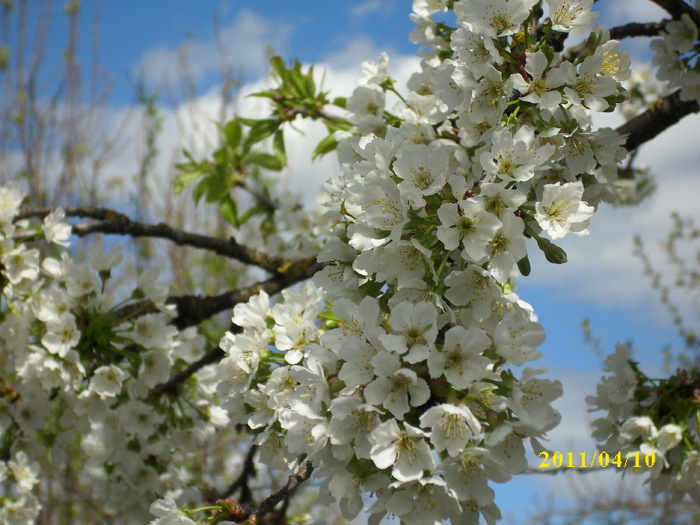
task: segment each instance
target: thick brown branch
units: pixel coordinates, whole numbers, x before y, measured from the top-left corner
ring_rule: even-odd
[[[154,224],[146,224],[132,220],[125,215],[110,209],[84,206],[63,207],[66,216],[75,217],[87,217],[97,220],[91,223],[72,225],[73,233],[81,237],[94,233],[125,235],[136,238],[141,237],[163,238],[171,241],[178,245],[208,250],[223,256],[240,261],[244,263],[258,266],[273,273],[280,273],[288,263],[281,258],[273,257],[241,245],[232,239],[226,240],[189,232],[173,228],[164,223]],[[16,220],[33,217],[43,218],[53,211],[54,207],[31,208],[27,207],[22,209]]]
[[[616,40],[632,37],[652,37],[660,35],[665,26],[666,22],[662,21],[663,22],[655,22],[641,23],[633,22],[619,26],[614,27],[610,29],[610,38]]]
[[[290,286],[313,276],[322,266],[312,258],[297,262],[299,267],[291,267],[289,272],[284,275],[279,275],[268,280],[248,287],[224,293],[218,296],[209,297],[191,296],[170,297],[166,302],[176,305],[177,315],[172,324],[181,329],[199,324],[206,319],[223,311],[230,310],[237,304],[245,302],[262,291],[273,295]],[[216,347],[201,358],[173,376],[167,382],[154,386],[154,392],[158,394],[171,393],[177,393],[179,386],[200,369],[207,365],[221,360],[225,354]],[[143,308],[143,305],[136,304],[128,306],[117,312],[117,316],[126,316],[135,308]]]
[[[700,14],[690,5],[683,0],[650,0],[654,3],[666,11],[675,19],[680,19],[683,14],[688,14],[695,23],[696,25],[700,26]]]
[[[688,101],[680,101],[680,91],[676,91],[660,100],[644,112],[617,128],[617,132],[622,135],[628,135],[625,146],[628,151],[634,151],[642,144],[653,139],[667,129],[678,122],[687,115],[700,111],[700,107],[696,100]]]
[[[207,297],[195,296],[182,296],[169,298],[166,302],[177,305],[177,316],[173,322],[174,325],[181,329],[198,324],[206,319],[223,311],[229,310],[237,304],[248,301],[251,297],[264,291],[270,295],[275,294],[286,288],[311,277],[323,267],[312,258],[291,261],[284,274],[279,274],[265,281],[241,289],[225,292],[219,295]]]

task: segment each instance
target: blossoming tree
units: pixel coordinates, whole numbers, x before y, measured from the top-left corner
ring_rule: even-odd
[[[147,224],[110,209],[89,207],[32,207],[19,184],[0,187],[1,345],[0,421],[2,430],[0,476],[5,482],[0,521],[29,524],[51,500],[50,484],[41,482],[62,464],[78,465],[76,483],[91,495],[88,503],[63,502],[77,523],[91,512],[123,522],[144,522],[150,506],[154,524],[229,523],[283,523],[295,491],[315,482],[320,505],[337,504],[344,519],[364,511],[370,524],[393,514],[403,523],[495,523],[500,517],[491,483],[504,483],[527,468],[526,449],[547,450],[541,440],[561,419],[550,403],[562,394],[561,382],[544,378],[536,364],[544,334],[531,307],[514,293],[514,276],[530,274],[529,250],[541,250],[550,264],[566,263],[566,254],[553,242],[570,234],[582,236],[600,204],[628,198],[641,178],[625,157],[683,117],[700,109],[699,12],[682,0],[653,0],[668,12],[668,20],[606,29],[595,25],[594,0],[414,0],[412,41],[421,45],[421,64],[406,86],[396,85],[387,54],[363,65],[364,76],[348,99],[317,90],[313,69],[272,59],[278,86],[255,95],[269,99],[272,113],[265,119],[235,118],[221,128],[222,145],[210,158],[183,162],[175,191],[191,186],[196,200],[215,205],[234,231],[231,238],[214,238],[161,224]],[[697,394],[700,376],[692,370],[652,386],[632,361],[625,346],[606,359],[606,376],[589,403],[607,414],[596,421],[594,436],[609,455],[637,450],[657,458],[648,473],[652,489],[700,500]],[[161,238],[247,264],[249,284],[213,296],[171,295],[165,277],[146,269],[126,294],[108,293],[122,258],[118,244],[102,242],[100,234]],[[314,155],[337,154],[343,174],[327,181],[324,214],[309,214],[270,185],[273,173],[286,166],[285,131],[297,117],[323,121],[329,132]],[[632,83],[629,57],[618,48],[620,38],[651,36],[658,78],[667,81],[667,91],[648,101]],[[220,462],[239,461],[237,478],[202,475],[201,449],[228,430],[236,436],[222,447]],[[219,340],[199,327],[206,319],[232,309],[230,330]],[[629,120],[617,129],[594,127],[591,114],[622,109]],[[68,249],[74,236],[99,238],[82,258]],[[568,34],[586,36],[580,43],[566,48]]]

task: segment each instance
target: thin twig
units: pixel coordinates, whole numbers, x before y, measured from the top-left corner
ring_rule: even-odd
[[[313,467],[311,461],[305,461],[297,471],[289,477],[285,486],[265,499],[259,506],[255,507],[254,505],[234,502],[229,499],[218,500],[217,504],[227,508],[225,518],[236,523],[248,523],[251,525],[262,525],[264,517],[273,512],[276,505],[282,501],[288,502],[299,486],[310,477],[313,471]],[[274,522],[286,523],[280,510],[278,515],[280,520]]]
[[[250,517],[255,517],[259,519],[272,511],[279,502],[290,498],[300,485],[310,477],[313,471],[313,467],[311,461],[305,461],[297,471],[289,477],[287,484],[281,489],[264,500],[260,505],[253,513]]]
[[[614,27],[610,29],[610,39],[616,40],[620,40],[624,38],[637,37],[651,37],[660,35],[664,28],[667,20],[659,22],[638,23],[634,22]],[[566,61],[573,62],[588,49],[588,43],[585,41],[569,48],[560,56],[560,61]]]
[[[257,449],[257,445],[251,445],[246,454],[243,464],[241,473],[239,475],[223,493],[218,499],[228,498],[240,489],[240,496],[239,500],[241,504],[251,504],[253,500],[251,491],[248,485],[248,479],[252,479],[256,476],[256,472],[254,460]]]
[[[207,353],[198,360],[191,364],[185,369],[177,373],[166,382],[155,386],[152,391],[157,395],[168,393],[177,394],[179,385],[185,381],[199,370],[205,366],[219,361],[226,355],[220,348],[215,348]]]

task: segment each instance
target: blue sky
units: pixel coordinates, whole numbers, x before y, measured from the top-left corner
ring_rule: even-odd
[[[308,64],[316,61],[327,68],[328,87],[340,96],[351,93],[362,60],[376,60],[380,51],[389,51],[393,75],[405,81],[417,63],[411,56],[417,47],[408,42],[410,2],[403,0],[267,0],[218,2],[206,0],[109,0],[83,3],[79,59],[85,69],[90,60],[89,21],[98,5],[98,59],[114,85],[105,105],[113,116],[129,110],[139,79],[164,95],[176,69],[177,48],[187,39],[192,73],[204,105],[218,90],[220,63],[215,35],[216,26],[230,66],[249,84],[259,84],[266,70],[265,58],[271,49],[288,59],[297,58]],[[697,197],[700,193],[699,156],[696,149],[699,117],[694,115],[641,151],[640,159],[658,173],[658,192],[638,207],[627,209],[604,208],[593,219],[588,238],[569,237],[562,243],[569,255],[569,264],[557,267],[533,257],[533,274],[520,282],[520,295],[533,305],[547,333],[543,359],[535,365],[551,368],[549,377],[562,379],[566,397],[557,405],[564,414],[564,424],[553,433],[551,447],[575,452],[592,450],[592,443],[584,437],[586,414],[582,399],[594,390],[602,361],[583,344],[580,327],[583,317],[590,317],[595,331],[604,338],[603,345],[610,352],[617,340],[633,340],[648,371],[653,374],[662,365],[661,348],[666,345],[680,346],[667,314],[659,304],[632,252],[632,235],[643,232],[652,251],[670,226],[669,214],[672,209],[698,218]],[[531,510],[534,497],[555,490],[554,503],[564,505],[572,496],[566,484],[545,476],[529,476],[506,487],[499,487],[497,501],[507,518],[504,522],[515,524]],[[291,164],[303,178],[296,179],[298,187],[320,187],[324,177],[333,172],[332,159],[311,165],[307,158],[321,132],[301,125],[307,135],[290,137],[298,154]],[[602,22],[618,23],[659,19],[660,11],[649,2],[610,0],[598,4],[606,10]],[[59,67],[65,40],[65,19],[59,16],[51,29],[46,78]],[[162,97],[166,131],[159,148],[164,152],[176,142],[169,126],[179,102]],[[624,44],[637,56],[646,57],[644,40]],[[131,159],[115,159],[115,172],[128,171]],[[699,311],[690,309],[689,316],[696,319]],[[658,264],[664,264],[658,252],[654,257]]]

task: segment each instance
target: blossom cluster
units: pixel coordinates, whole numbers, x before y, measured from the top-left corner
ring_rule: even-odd
[[[606,357],[604,371],[612,374],[603,377],[594,396],[585,398],[592,411],[604,411],[604,415],[593,421],[593,436],[599,443],[599,447],[611,455],[638,451],[645,456],[654,455],[653,468],[628,469],[637,474],[646,475],[652,492],[656,494],[664,492],[677,502],[687,494],[696,502],[700,502],[700,455],[697,444],[700,439],[700,421],[697,408],[700,382],[696,369],[694,377],[687,373],[679,373],[668,380],[652,381],[641,372],[632,358],[629,346],[618,344],[614,353]]]
[[[171,323],[176,313],[166,302],[169,288],[158,281],[156,270],[147,270],[138,277],[138,286],[127,300],[115,304],[108,289],[122,257],[117,243],[108,250],[101,240],[91,245],[86,262],[76,261],[67,251],[71,228],[60,209],[48,214],[40,224],[16,218],[24,196],[15,185],[0,186],[0,255],[3,302],[0,324],[1,365],[0,388],[0,430],[10,451],[25,468],[8,462],[19,498],[6,500],[0,514],[2,523],[30,523],[42,507],[30,493],[37,480],[30,476],[38,467],[62,464],[80,458],[83,463],[78,483],[86,494],[99,500],[105,516],[115,515],[133,521],[147,512],[149,502],[166,490],[194,501],[201,497],[191,478],[170,462],[175,453],[185,460],[218,429],[228,424],[226,412],[210,403],[214,397],[213,368],[201,370],[192,381],[188,399],[191,405],[184,405],[154,393],[154,386],[166,382],[174,370],[198,359],[203,354],[203,339],[194,328],[178,330]]]
[[[38,463],[30,460],[25,451],[19,451],[14,454],[12,459],[5,461],[0,461],[0,483],[11,481],[13,490],[3,496],[0,506],[0,521],[12,525],[17,524],[29,523],[37,517],[42,507],[41,503],[33,493],[34,488],[39,484],[40,467]]]
[[[550,242],[570,234],[585,235],[598,201],[613,198],[618,163],[624,156],[623,139],[609,128],[593,129],[589,111],[608,111],[627,97],[620,83],[630,77],[629,60],[604,30],[597,28],[588,40],[589,53],[567,62],[551,46],[558,33],[584,34],[597,16],[591,13],[592,0],[576,2],[549,1],[550,17],[537,34],[533,1],[452,1],[456,27],[435,20],[449,3],[415,0],[413,19],[418,25],[410,37],[423,48],[421,69],[410,77],[405,94],[395,89],[386,54],[362,67],[366,75],[345,104],[357,132],[337,132],[338,155],[344,173],[325,184],[330,197],[326,218],[335,225],[317,260],[326,265],[313,279],[318,287],[286,292],[275,305],[265,293],[234,309],[233,322],[244,332],[227,334],[220,345],[228,356],[217,365],[218,393],[234,424],[246,425],[256,434],[262,462],[276,469],[295,469],[302,458],[313,463],[321,483],[320,502],[339,502],[343,516],[351,520],[366,506],[365,493],[374,495],[366,510],[372,524],[390,513],[405,523],[477,523],[482,515],[491,524],[501,517],[489,482],[504,482],[527,467],[524,441],[542,451],[541,438],[561,420],[551,402],[562,394],[560,382],[539,377],[544,370],[522,367],[537,359],[544,334],[530,306],[516,295],[512,278],[517,268],[528,273],[527,239],[532,237],[551,262],[564,263],[566,254]],[[386,107],[390,92],[401,99],[393,108]]]
[[[700,41],[698,34],[698,27],[688,14],[684,13],[679,20],[671,20],[666,23],[663,38],[654,39],[650,46],[655,53],[652,62],[658,67],[656,75],[659,80],[665,81],[673,88],[680,87],[680,99],[684,101],[696,100],[700,103]]]
[[[0,432],[7,452],[0,465],[3,487],[0,521],[27,524],[40,514],[39,469],[51,476],[52,465],[81,463],[73,483],[99,503],[100,517],[142,521],[150,502],[155,524],[195,522],[178,507],[209,498],[225,485],[226,471],[206,480],[186,463],[201,462],[200,449],[220,431],[247,430],[254,438],[256,460],[276,471],[292,471],[309,461],[320,484],[319,502],[339,504],[341,515],[350,520],[364,510],[371,525],[392,514],[407,524],[496,522],[500,517],[491,484],[504,482],[527,468],[526,442],[538,453],[547,434],[561,419],[552,404],[563,388],[534,365],[545,335],[531,306],[515,293],[514,275],[530,273],[529,250],[540,249],[551,263],[565,263],[566,254],[552,242],[571,234],[584,236],[600,201],[619,201],[626,183],[617,177],[626,139],[610,128],[595,128],[590,113],[611,111],[628,98],[629,59],[605,29],[594,26],[593,0],[546,0],[546,18],[536,0],[414,0],[412,41],[421,46],[421,65],[402,90],[390,75],[388,54],[363,65],[364,78],[348,99],[337,99],[349,122],[331,128],[343,174],[326,182],[328,198],[323,219],[310,216],[289,200],[273,203],[266,191],[256,197],[273,205],[243,221],[227,208],[238,241],[259,254],[317,258],[323,267],[305,287],[284,290],[277,301],[263,291],[234,308],[232,322],[239,330],[228,332],[218,343],[225,356],[220,362],[201,365],[170,396],[163,385],[203,357],[207,340],[194,328],[176,329],[178,316],[155,269],[143,271],[125,300],[115,299],[122,257],[118,244],[100,239],[91,244],[84,261],[69,255],[71,229],[62,210],[21,218],[22,192],[14,185],[0,186]],[[679,377],[663,386],[651,384],[629,360],[629,350],[622,345],[605,363],[609,373],[590,402],[608,414],[596,422],[596,436],[608,450],[653,452],[659,459],[650,474],[653,488],[698,498],[697,421],[692,421],[693,395],[680,408],[667,406],[663,392],[695,385],[696,378]],[[697,28],[688,16],[666,24],[666,36],[653,44],[661,78],[680,88],[683,100],[697,99]],[[575,53],[560,53],[567,34],[588,35]],[[246,124],[258,137],[281,136],[280,121],[266,131],[248,118]],[[279,159],[257,154],[259,163],[282,169]],[[234,446],[222,454],[224,461],[241,458]]]

